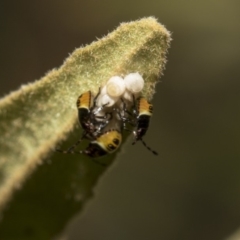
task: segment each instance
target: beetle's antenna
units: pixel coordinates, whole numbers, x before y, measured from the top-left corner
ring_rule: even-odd
[[[140,139],[144,146],[155,155],[157,155],[159,154],[148,146],[147,145],[143,139],[142,138]]]
[[[71,152],[68,151],[69,149],[67,151],[63,151],[59,149],[56,150],[56,151],[67,154],[85,154],[85,152],[83,151],[69,151]],[[98,164],[104,167],[108,165],[103,163],[102,163],[92,158],[91,159],[93,162]],[[71,146],[70,150],[72,148]]]
[[[73,151],[77,146],[78,145],[80,144],[83,138],[79,139],[76,143],[66,150],[59,149],[55,149],[55,151],[65,154],[85,154],[85,152],[83,151]],[[103,163],[102,163],[92,158],[91,159],[93,162],[98,164],[104,167],[108,165]]]
[[[66,150],[59,149],[55,149],[55,151],[65,154],[72,154],[75,152],[73,150],[80,144],[83,139],[85,135],[85,133],[78,141]]]
[[[141,137],[140,139],[139,139],[146,148],[155,155],[158,155],[158,153],[149,147]],[[134,145],[135,145],[137,140],[135,139],[133,143],[131,144]]]

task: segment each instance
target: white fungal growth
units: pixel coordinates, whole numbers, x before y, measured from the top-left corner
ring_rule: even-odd
[[[107,94],[107,89],[106,84],[101,90],[101,92],[98,98],[97,102],[97,106],[101,107],[103,106],[110,107],[112,106],[117,102],[118,98],[116,98],[112,97]]]
[[[118,98],[113,98],[111,97],[107,94],[102,94],[100,100],[101,98],[101,102],[98,103],[99,106],[103,106],[107,105],[105,106],[110,107],[112,106],[117,102]]]
[[[126,90],[123,95],[123,99],[129,102],[132,102],[133,100],[133,94],[134,96],[136,95],[130,92],[131,91]]]
[[[131,73],[126,76],[125,76],[124,80],[125,84],[127,90],[131,92],[132,94],[136,94],[141,92],[144,86],[144,81],[142,77],[139,73]]]
[[[133,96],[136,97],[142,90],[144,86],[144,81],[142,77],[139,73],[131,73],[127,75],[126,75],[124,79],[122,77],[118,76],[114,76],[109,79],[105,86],[102,87],[101,92],[98,98],[97,103],[99,107],[103,106],[110,107],[117,103],[121,97],[124,100],[131,102],[133,101]]]
[[[106,85],[106,91],[109,96],[112,97],[116,98],[121,96],[124,92],[126,88],[125,83],[123,79],[124,78],[122,78],[118,76],[113,76],[115,77],[110,78]]]

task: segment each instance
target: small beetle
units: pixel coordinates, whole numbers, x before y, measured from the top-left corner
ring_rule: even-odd
[[[136,102],[134,95],[133,96],[133,103],[132,112],[128,111],[126,104],[122,99],[122,103],[123,101],[122,113],[118,113],[123,122],[124,129],[127,130],[126,127],[126,123],[128,123],[136,128],[133,130],[134,138],[134,140],[132,144],[133,145],[138,141],[140,140],[146,148],[150,151],[155,155],[158,155],[158,153],[150,148],[145,142],[142,138],[146,133],[148,129],[153,110],[153,105],[148,102],[144,97],[139,97]]]
[[[135,142],[141,139],[146,133],[148,129],[150,121],[151,115],[152,117],[153,108],[152,104],[149,103],[145,98],[141,97],[137,100],[137,108],[136,106],[134,110],[133,108],[133,112],[136,117],[136,131],[134,131],[135,138]]]
[[[89,133],[88,138],[90,141],[89,145],[87,146],[85,150],[75,151],[74,150],[81,142],[84,138],[86,138],[84,134],[76,143],[66,150],[57,149],[57,151],[66,154],[73,154],[75,153],[80,154],[84,154],[92,158],[95,158],[107,155],[108,154],[112,153],[117,150],[120,146],[122,141],[122,121],[120,121],[115,117],[117,116],[113,116],[107,125],[103,128],[102,128],[100,133],[96,134],[90,134]],[[102,165],[105,165],[95,160],[94,161]]]
[[[95,135],[100,132],[102,128],[103,128],[108,124],[109,120],[109,119],[106,118],[111,118],[111,114],[109,113],[105,114],[105,116],[98,116],[97,114],[102,111],[107,104],[103,106],[96,109],[96,100],[98,97],[100,92],[100,88],[99,91],[95,98],[92,100],[92,95],[91,91],[88,91],[79,96],[76,103],[78,110],[78,116],[79,122],[84,131],[84,137],[91,139]]]
[[[122,135],[119,131],[114,129],[111,129],[107,131],[102,133],[97,136],[95,140],[91,141],[88,146],[85,150],[79,152],[79,153],[83,153],[93,158],[104,156],[104,155],[112,153],[117,150],[120,145],[121,145],[122,139]]]

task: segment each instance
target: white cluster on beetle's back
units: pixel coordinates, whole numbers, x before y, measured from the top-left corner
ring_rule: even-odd
[[[144,86],[144,81],[142,77],[139,73],[130,73],[123,78],[119,76],[114,76],[110,78],[106,84],[101,90],[101,92],[98,98],[97,103],[98,106],[102,106],[107,104],[108,107],[110,107],[117,103],[120,98],[124,99],[122,100],[132,101],[133,97],[133,95],[135,96],[139,94],[142,90]]]

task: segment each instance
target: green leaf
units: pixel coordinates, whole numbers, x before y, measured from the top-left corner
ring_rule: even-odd
[[[60,231],[66,223],[83,205],[93,194],[93,189],[99,177],[107,168],[97,164],[84,155],[65,155],[54,152],[55,147],[68,139],[61,148],[66,148],[75,142],[82,134],[77,122],[76,100],[79,95],[89,90],[96,93],[99,87],[105,84],[109,78],[115,75],[123,76],[132,72],[139,72],[145,80],[143,95],[150,100],[153,96],[155,85],[163,71],[166,61],[166,54],[171,39],[168,31],[153,18],[149,17],[140,20],[122,24],[114,31],[105,37],[83,48],[76,49],[59,69],[53,70],[40,80],[22,87],[4,98],[0,102],[0,131],[1,135],[0,144],[0,209],[2,213],[2,221],[0,227],[0,239],[49,239]],[[103,162],[109,164],[116,158],[117,153],[100,159]],[[81,144],[83,148],[87,145]]]

